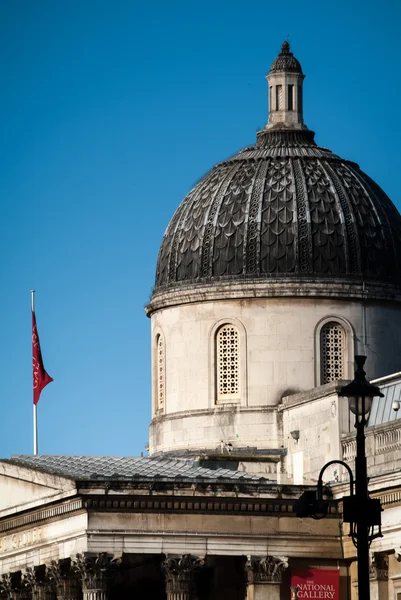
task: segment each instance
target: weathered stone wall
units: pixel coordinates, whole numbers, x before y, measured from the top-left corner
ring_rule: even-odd
[[[232,299],[181,304],[177,293],[177,305],[163,308],[152,313],[153,419],[150,431],[150,452],[212,449],[219,448],[221,441],[232,443],[234,447],[248,447],[269,448],[282,446],[273,408],[280,403],[283,396],[313,388],[320,383],[318,336],[319,325],[326,319],[339,319],[347,330],[347,354],[345,376],[353,377],[352,359],[355,352],[367,354],[368,378],[374,378],[399,369],[401,362],[401,310],[396,304],[376,303],[364,304],[359,300],[343,300],[312,298],[264,298]],[[232,323],[237,326],[240,337],[240,397],[238,401],[226,404],[216,402],[214,337],[219,324]],[[156,337],[161,331],[165,339],[164,405],[162,410],[157,411],[157,370]],[[367,345],[360,342],[366,337]]]
[[[320,471],[324,464],[332,460],[342,460],[340,436],[342,432],[348,431],[350,426],[348,404],[346,400],[338,397],[337,392],[342,382],[331,383],[310,391],[290,396],[284,399],[279,411],[283,413],[283,438],[284,444],[287,449],[286,472],[289,482],[297,484],[316,484]],[[338,465],[334,465],[325,470],[324,481],[341,481],[343,468]]]

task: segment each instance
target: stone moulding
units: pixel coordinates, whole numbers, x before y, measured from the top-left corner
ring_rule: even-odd
[[[251,501],[247,498],[234,500],[233,498],[194,499],[182,498],[157,498],[147,499],[141,498],[123,499],[107,499],[100,497],[89,499],[84,502],[86,508],[95,511],[116,511],[116,509],[121,509],[125,511],[142,512],[146,512],[215,513],[225,514],[242,513],[255,515],[278,514],[284,514],[293,516],[292,507],[293,501],[289,500]]]
[[[7,518],[7,517],[0,521],[0,533],[15,529],[22,528],[41,521],[53,520],[68,514],[84,510],[83,501],[80,497],[69,502],[57,505],[47,507],[42,509],[36,510],[19,517]]]
[[[228,515],[234,514],[243,515],[262,516],[283,515],[296,518],[292,508],[294,502],[304,490],[297,486],[292,490],[287,486],[262,486],[268,488],[271,495],[277,494],[291,496],[286,498],[263,498],[239,497],[240,485],[231,484],[232,496],[220,496],[206,497],[213,492],[206,483],[198,483],[198,497],[195,496],[197,486],[194,481],[191,497],[177,496],[156,495],[158,491],[153,491],[151,496],[94,495],[90,497],[83,497],[79,499],[81,512],[122,512],[145,513],[217,514]],[[27,524],[24,516],[0,522],[0,531],[10,536],[9,531],[23,531]],[[55,510],[44,509],[31,514],[30,525],[42,522],[51,522],[60,518]],[[337,507],[333,502],[328,516],[332,518],[339,518]],[[248,493],[261,493],[260,485],[254,486],[252,491],[248,485]]]
[[[341,300],[363,300],[401,302],[401,287],[388,282],[372,282],[368,281],[363,284],[358,279],[346,278],[329,279],[294,276],[295,277],[254,279],[244,277],[235,281],[227,281],[222,277],[217,282],[215,277],[212,281],[204,280],[197,283],[184,283],[168,289],[159,288],[153,295],[150,302],[145,307],[146,316],[150,317],[155,311],[171,306],[211,301],[258,298],[335,298]]]
[[[282,398],[282,404],[277,407],[278,412],[283,411],[305,404],[308,404],[315,400],[319,400],[326,397],[336,395],[341,388],[349,382],[349,380],[339,380],[327,383],[305,391],[295,393]]]
[[[151,424],[169,421],[180,420],[186,417],[192,417],[208,415],[212,413],[217,415],[225,413],[231,413],[234,409],[237,414],[252,413],[260,414],[262,412],[275,414],[276,406],[267,406],[263,405],[248,407],[250,406],[242,406],[235,404],[234,408],[232,404],[225,404],[223,405],[218,405],[205,409],[195,409],[184,411],[179,411],[166,415],[167,414],[157,415],[152,419]],[[201,449],[198,454],[202,452]]]

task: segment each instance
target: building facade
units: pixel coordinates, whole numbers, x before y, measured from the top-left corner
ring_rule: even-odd
[[[342,497],[348,493],[348,473],[341,464],[332,464],[325,473],[325,481],[332,493],[328,516],[321,520],[296,517],[292,507],[303,491],[315,487],[322,466],[329,461],[344,461],[352,467],[355,454],[355,434],[349,408],[337,392],[353,375],[355,354],[367,354],[368,375],[383,389],[384,400],[374,402],[366,431],[371,495],[382,500],[382,536],[371,545],[371,591],[373,600],[401,600],[401,423],[396,409],[401,390],[401,216],[386,194],[355,164],[317,145],[303,118],[303,70],[285,41],[268,74],[269,119],[254,144],[215,166],[184,199],[171,220],[161,244],[154,291],[146,312],[151,320],[152,352],[152,415],[148,458],[117,457],[15,456],[0,461],[0,594],[5,598],[45,598],[49,600],[112,600],[143,596],[163,600],[278,600],[304,598],[357,599],[356,552],[342,519]]]

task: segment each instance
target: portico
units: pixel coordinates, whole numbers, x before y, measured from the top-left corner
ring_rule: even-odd
[[[227,598],[257,600],[264,598],[279,599],[281,587],[289,588],[290,565],[305,566],[316,560],[325,567],[340,568],[345,583],[347,570],[343,560],[339,530],[340,516],[333,505],[331,514],[324,524],[317,521],[301,521],[292,513],[292,505],[301,492],[301,486],[282,486],[263,477],[223,468],[209,469],[192,460],[141,458],[52,457],[30,456],[1,461],[1,489],[10,491],[6,497],[14,497],[17,504],[8,506],[0,512],[1,545],[0,550],[1,590],[6,597],[75,600],[82,597],[86,600],[128,599],[138,594],[157,599],[179,600]]]

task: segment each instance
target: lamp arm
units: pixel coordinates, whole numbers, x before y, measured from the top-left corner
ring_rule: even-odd
[[[323,474],[327,467],[331,466],[333,464],[340,464],[346,468],[348,472],[350,479],[350,495],[352,496],[354,493],[354,480],[352,471],[348,464],[343,461],[339,460],[332,460],[325,464],[322,468],[319,474],[318,482],[317,486],[318,496],[320,499],[322,495],[323,482],[322,480]]]

